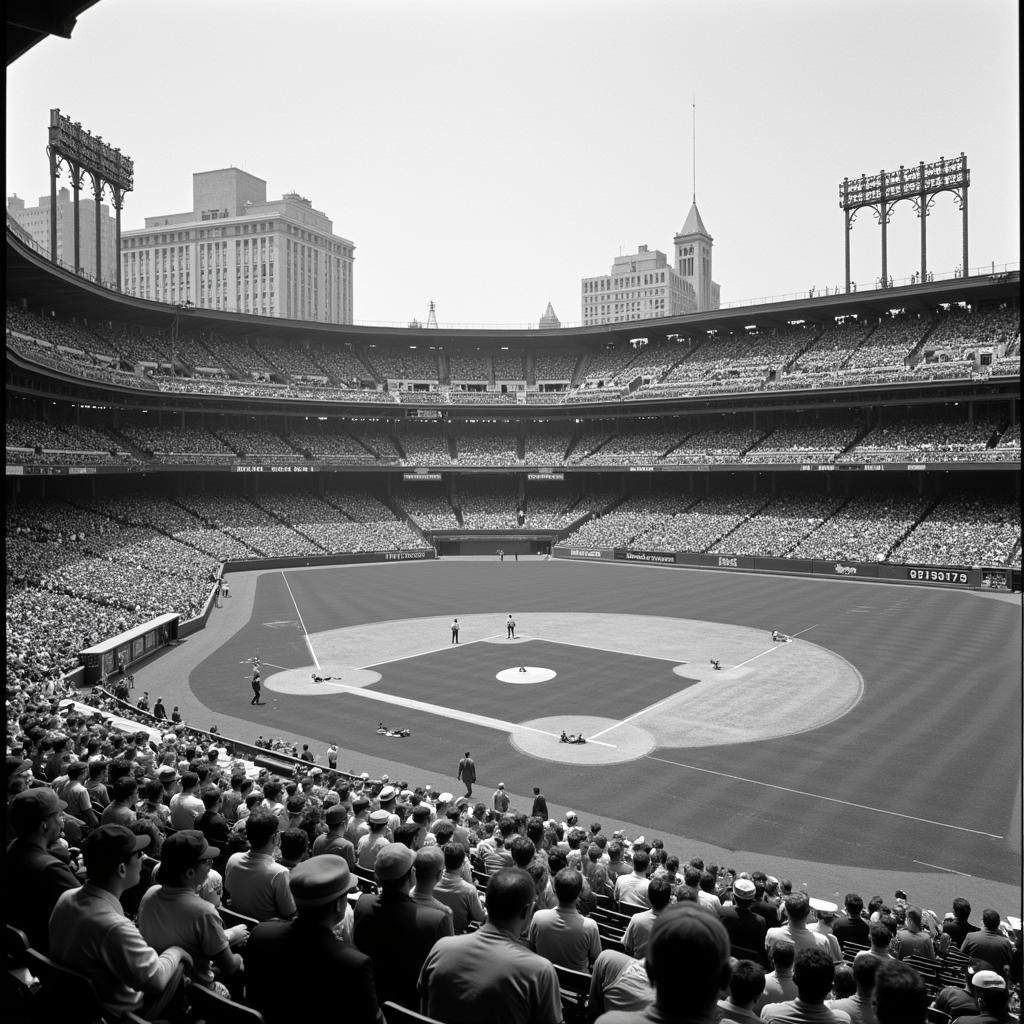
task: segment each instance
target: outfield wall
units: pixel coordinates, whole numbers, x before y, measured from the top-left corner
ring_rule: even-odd
[[[976,567],[954,566],[931,566],[861,562],[848,560],[796,559],[758,556],[655,551],[620,548],[591,548],[571,546],[556,546],[553,550],[554,557],[567,559],[606,560],[730,571],[768,573],[814,577],[825,577],[932,586],[940,586],[977,589],[982,586],[983,569]]]
[[[280,569],[319,566],[341,565],[361,563],[431,559],[435,557],[434,549],[427,548],[414,548],[401,550],[364,552],[315,556],[301,556],[273,558],[236,559],[223,562],[223,573],[268,569]]]

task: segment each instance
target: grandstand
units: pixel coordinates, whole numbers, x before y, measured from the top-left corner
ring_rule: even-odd
[[[833,962],[855,963],[864,942],[836,940],[826,902],[850,894],[835,926],[866,941],[869,928],[919,977],[936,1011],[971,996],[972,950],[984,949],[1016,1010],[1020,991],[1020,273],[923,282],[907,300],[883,288],[619,325],[546,332],[355,328],[192,309],[182,330],[179,309],[93,287],[8,231],[6,326],[6,725],[9,847],[5,907],[12,1020],[280,1022],[261,992],[260,941],[284,928],[297,949],[308,921],[325,922],[361,972],[366,1014],[349,975],[313,979],[337,994],[337,1016],[376,1023],[394,975],[420,973],[409,935],[422,924],[469,935],[501,904],[502,865],[525,865],[536,922],[579,884],[578,908],[605,960],[570,966],[530,940],[556,966],[553,1001],[571,1024],[612,1008],[610,970],[630,970],[639,1009],[653,1001],[636,942],[658,892],[730,923],[753,894],[753,944],[728,934],[733,959],[768,966],[767,925],[794,929],[810,895],[818,898],[812,942]],[[89,974],[50,923],[53,902],[96,897],[100,841],[122,839],[121,822],[146,845],[113,865],[134,883],[109,885],[102,912],[119,923],[104,952],[117,970]],[[303,863],[324,851],[318,866],[355,887],[302,902]],[[421,904],[403,928],[388,923],[374,948],[365,924],[391,898]],[[130,976],[129,936],[161,984]],[[966,933],[962,894],[973,899],[982,943]],[[476,757],[477,783],[458,759],[468,745]],[[191,842],[195,874],[174,874]],[[157,928],[153,906],[179,899]],[[298,1007],[291,974],[275,979]],[[275,878],[251,897],[260,870]]]

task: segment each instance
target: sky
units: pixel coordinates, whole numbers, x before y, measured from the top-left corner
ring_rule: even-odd
[[[844,3],[825,0],[292,0],[102,0],[81,16],[70,40],[48,37],[7,69],[6,192],[33,202],[49,191],[45,151],[49,108],[56,107],[135,159],[135,189],[125,200],[122,229],[142,228],[145,217],[192,209],[192,172],[235,165],[266,180],[270,200],[296,190],[332,220],[335,233],[355,243],[354,312],[356,323],[424,321],[432,299],[442,325],[535,325],[550,301],[564,326],[581,321],[580,279],[609,272],[614,258],[645,245],[669,254],[694,197],[714,244],[713,276],[721,285],[722,304],[833,287],[843,281],[843,223],[838,187],[845,177],[966,153],[970,169],[970,265],[1020,263],[1018,13],[1015,0],[897,0]],[[949,194],[938,197],[928,221],[929,267],[938,274],[961,264],[961,215]],[[889,226],[889,271],[898,279],[919,268],[920,224],[910,203],[900,203]],[[880,271],[880,229],[866,210],[852,229],[852,278],[867,288]],[[696,104],[696,182],[691,132]]]

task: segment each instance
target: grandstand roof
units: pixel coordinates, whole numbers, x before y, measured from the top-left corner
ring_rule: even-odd
[[[79,15],[95,4],[97,0],[9,0],[5,6],[6,26],[7,62],[8,66],[39,42],[51,34],[69,39]]]

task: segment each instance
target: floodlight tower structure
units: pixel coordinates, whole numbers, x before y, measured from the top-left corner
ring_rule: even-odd
[[[870,208],[881,227],[881,286],[886,287],[889,279],[887,261],[887,227],[895,205],[902,200],[910,201],[921,221],[920,266],[921,281],[927,280],[927,217],[937,195],[942,192],[951,192],[962,215],[962,276],[968,276],[968,191],[970,175],[966,157],[962,151],[959,157],[948,161],[944,158],[926,165],[922,160],[916,167],[907,168],[900,164],[898,171],[880,171],[877,175],[846,178],[840,186],[840,207],[844,212],[845,236],[845,286],[847,294],[851,291],[850,258],[850,232],[859,210]]]
[[[134,176],[133,160],[105,142],[60,112],[58,107],[50,110],[48,155],[50,175],[50,219],[51,259],[57,263],[57,182],[62,164],[67,166],[74,192],[74,270],[79,273],[80,253],[79,199],[86,174],[91,178],[95,204],[96,230],[96,281],[102,284],[101,205],[104,189],[109,189],[116,213],[115,240],[117,290],[121,291],[121,215],[125,194],[133,190]]]

